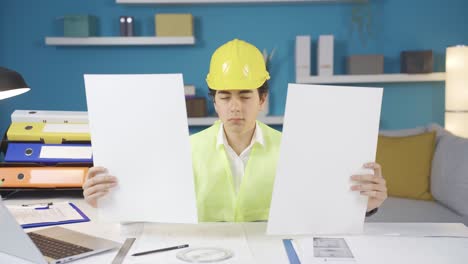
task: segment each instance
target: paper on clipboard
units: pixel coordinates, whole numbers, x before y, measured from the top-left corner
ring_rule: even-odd
[[[72,223],[89,221],[89,218],[80,211],[75,205],[68,202],[58,202],[60,203],[46,204],[37,204],[25,206],[19,205],[8,205],[7,207],[18,223],[20,225],[24,228],[30,228],[34,227],[55,225]]]

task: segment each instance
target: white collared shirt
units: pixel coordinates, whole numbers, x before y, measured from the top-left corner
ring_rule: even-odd
[[[255,129],[250,145],[238,155],[229,144],[224,131],[223,125],[221,122],[220,126],[217,139],[217,147],[224,145],[230,165],[234,186],[236,193],[238,192],[241,182],[242,178],[244,175],[245,170],[252,148],[255,143],[258,143],[264,146],[264,140],[262,131],[257,122]]]

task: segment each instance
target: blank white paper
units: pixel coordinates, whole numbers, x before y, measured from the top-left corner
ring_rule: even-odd
[[[354,87],[289,84],[285,113],[281,146],[270,211],[267,233],[274,235],[297,234],[312,234],[325,235],[362,233],[367,202],[367,197],[349,189],[353,183],[349,177],[358,173],[374,173],[371,171],[362,169],[363,163],[375,161],[383,89]]]
[[[108,168],[110,174],[118,178],[119,184],[111,193],[99,201],[99,215],[102,219],[112,221],[137,221],[179,223],[197,223],[197,214],[185,99],[182,74],[144,74],[140,75],[84,75],[94,164]]]
[[[468,228],[462,223],[365,223],[364,228],[364,234],[371,236],[402,236],[425,237],[464,237],[468,238]]]
[[[468,238],[435,238],[413,237],[391,237],[385,236],[381,237],[375,236],[357,236],[355,237],[350,237],[346,239],[350,248],[354,255],[358,264],[372,264],[376,263],[383,264],[412,264],[419,263],[442,264],[466,264],[468,259]]]

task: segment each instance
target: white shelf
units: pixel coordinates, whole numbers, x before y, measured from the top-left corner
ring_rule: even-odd
[[[116,0],[116,3],[121,4],[211,4],[244,3],[289,3],[293,2],[297,3],[316,2],[342,2],[361,3],[369,1],[367,0]]]
[[[141,36],[143,37],[46,37],[45,41],[46,45],[65,46],[102,46],[125,45],[191,45],[195,44],[195,37],[147,37]]]
[[[214,122],[218,120],[218,118],[216,117],[198,117],[196,118],[188,118],[188,124],[191,126],[211,126]],[[268,125],[282,125],[283,123],[283,116],[267,116],[265,117],[259,117],[258,120]]]
[[[420,74],[390,74],[368,75],[345,75],[323,76],[310,76],[296,79],[296,83],[313,84],[340,84],[363,83],[393,83],[416,82],[426,82],[445,81],[445,72],[434,72],[436,73]]]

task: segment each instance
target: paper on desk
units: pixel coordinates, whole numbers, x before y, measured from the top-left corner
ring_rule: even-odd
[[[220,263],[241,264],[246,264],[255,263],[247,242],[242,226],[235,223],[201,223],[196,225],[184,224],[145,224],[143,235],[137,239],[129,254],[128,263],[140,264],[149,263],[176,263],[181,264],[186,262],[180,260],[175,256],[183,250],[204,247],[212,247],[226,249],[233,252],[233,257]],[[175,250],[135,257],[129,255],[139,252],[180,245],[189,244],[189,247],[185,249]]]
[[[182,223],[197,223],[197,214],[190,148],[187,116],[186,111],[182,74],[144,74],[140,75],[84,75],[94,163],[94,165],[108,168],[110,174],[118,177],[119,185],[110,194],[99,200],[99,216],[103,219],[113,221],[136,221]]]
[[[391,236],[402,236],[425,237],[464,237],[468,238],[468,227],[461,223],[365,223],[364,228],[364,235]]]
[[[466,264],[468,259],[468,238],[438,238],[416,237],[400,237],[378,236],[358,236],[346,238],[358,264],[373,264],[377,263],[382,264],[412,264],[419,263],[442,264]]]
[[[67,202],[58,202],[50,206],[49,209],[41,209],[37,210],[35,206],[29,206],[25,207],[20,205],[8,205],[7,207],[18,223],[18,224],[23,225],[39,223],[58,222],[74,220],[84,218]]]
[[[300,260],[301,264],[355,264],[356,262],[354,255],[351,251],[344,237],[306,237],[308,238],[293,239],[293,245]]]
[[[263,222],[251,222],[247,223],[242,224],[246,237],[248,241],[249,247],[257,263],[288,263],[289,261],[286,251],[284,246],[283,239],[291,239],[291,236],[270,236],[266,235],[267,223]],[[278,253],[272,254],[273,251]]]
[[[363,172],[362,164],[375,160],[381,104],[383,88],[367,88],[311,85],[289,84],[285,113],[281,146],[267,230],[267,234],[353,234],[362,233],[367,201],[367,197],[350,190],[352,183],[349,177],[354,174]]]

